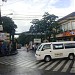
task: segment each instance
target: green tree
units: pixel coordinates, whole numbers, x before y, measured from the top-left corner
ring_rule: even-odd
[[[26,35],[26,32],[22,32],[24,33],[20,33],[22,34],[17,38],[18,42],[19,43],[23,45],[28,44],[29,44],[29,42],[33,40],[34,36],[30,35]],[[28,32],[27,31],[27,33],[28,33]]]
[[[16,45],[14,37],[15,31],[15,30],[17,27],[17,26],[14,22],[10,17],[2,16],[4,17],[1,17],[3,28],[3,32],[6,32],[10,34],[10,40],[12,40],[12,48],[11,52],[15,52],[16,50]],[[12,35],[12,39],[11,37]]]
[[[22,34],[17,38],[18,42],[19,43],[23,45],[24,45],[24,44],[26,40],[25,41],[26,37],[24,33],[20,33]]]
[[[34,25],[31,25],[30,30],[28,31],[36,33],[39,32],[39,20],[37,19],[33,19],[31,23]]]
[[[43,15],[41,20],[37,19],[33,19],[31,23],[32,23],[32,24],[28,32],[24,32],[27,33],[41,33],[41,35],[38,35],[37,38],[42,38],[42,42],[46,37],[49,41],[56,41],[56,35],[61,32],[60,26],[57,21],[56,19],[59,17],[52,14],[51,15],[47,12],[46,11],[44,15]],[[20,42],[24,44],[25,42],[25,44],[30,42],[31,41],[35,38],[36,38],[36,35],[27,35],[24,34],[20,35],[20,36],[18,40],[20,40]],[[45,35],[42,35],[42,33],[45,33]],[[53,40],[50,38],[53,37]]]
[[[3,18],[2,16],[2,20],[3,30],[5,32],[7,32],[11,34],[13,29],[14,31],[17,27],[17,26],[11,18],[9,17],[4,16]]]
[[[40,32],[45,33],[46,39],[48,36],[48,38],[50,42],[50,37],[53,36],[55,40],[56,36],[56,34],[60,32],[61,30],[60,31],[60,26],[56,20],[58,17],[59,16],[56,16],[53,14],[50,15],[48,12],[44,12],[46,13],[44,14],[42,19],[40,20],[37,19],[36,21],[36,19],[32,20],[31,24],[32,22],[32,26],[30,27],[31,29],[29,30],[34,32],[38,32],[42,33]]]

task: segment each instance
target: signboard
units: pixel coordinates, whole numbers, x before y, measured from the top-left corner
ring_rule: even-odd
[[[73,31],[68,31],[63,33],[63,36],[75,36],[75,30],[71,30]]]
[[[0,33],[0,40],[5,40],[6,38],[6,37],[5,33]]]
[[[10,40],[10,35],[7,33],[0,33],[0,40]]]
[[[3,31],[3,27],[4,26],[0,25],[0,31]]]
[[[34,39],[34,43],[41,43],[41,39]]]

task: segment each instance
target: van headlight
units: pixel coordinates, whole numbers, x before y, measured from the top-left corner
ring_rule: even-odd
[[[40,56],[40,54],[35,54],[38,56]]]

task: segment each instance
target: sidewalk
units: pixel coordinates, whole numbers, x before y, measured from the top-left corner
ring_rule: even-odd
[[[6,56],[10,56],[13,55],[18,54],[18,50],[14,51],[13,51],[9,53],[7,53],[4,55],[0,54],[0,57]]]

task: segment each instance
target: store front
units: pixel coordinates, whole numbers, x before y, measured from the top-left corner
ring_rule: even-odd
[[[57,40],[66,41],[75,41],[75,30],[73,30],[64,32],[63,33],[56,36],[57,38]]]

